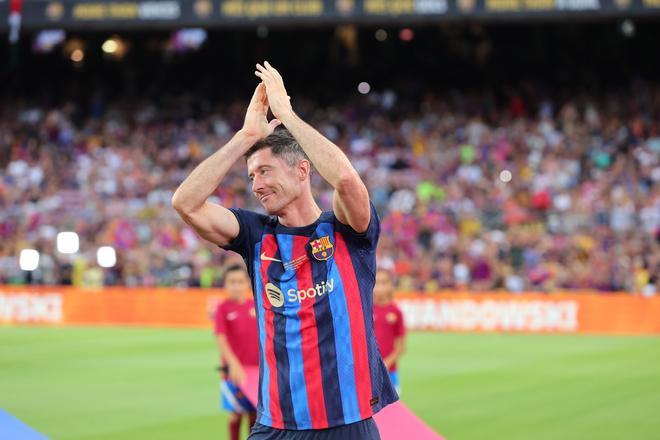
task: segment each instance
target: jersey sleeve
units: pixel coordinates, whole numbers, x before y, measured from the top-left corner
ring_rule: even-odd
[[[255,243],[260,240],[264,226],[269,219],[267,216],[250,211],[238,208],[229,208],[236,218],[239,224],[239,233],[233,240],[226,245],[219,246],[224,249],[236,252],[242,256],[246,262],[251,259],[254,246]]]
[[[351,226],[343,224],[337,220],[338,228],[342,232],[358,247],[368,249],[375,250],[380,233],[380,220],[374,205],[370,201],[370,221],[367,230],[361,233],[354,230]]]
[[[215,327],[215,334],[217,335],[222,334],[226,334],[226,319],[224,311],[223,303],[220,303],[217,308],[215,314],[214,320],[215,324],[214,329]]]

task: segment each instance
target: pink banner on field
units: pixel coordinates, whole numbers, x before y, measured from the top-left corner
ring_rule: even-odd
[[[374,418],[380,431],[381,440],[400,440],[405,438],[413,440],[444,440],[444,438],[436,433],[418,417],[402,402],[398,401],[381,410]],[[245,367],[246,380],[241,390],[256,407],[258,399],[259,367]]]
[[[403,439],[426,440],[444,440],[444,438],[436,433],[418,417],[401,401],[397,401],[378,412],[374,417],[380,432],[381,440],[399,440]]]

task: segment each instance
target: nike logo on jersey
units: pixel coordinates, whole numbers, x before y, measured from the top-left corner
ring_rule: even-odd
[[[266,256],[264,251],[261,255],[261,260],[270,261],[278,262],[282,262],[281,260]]]

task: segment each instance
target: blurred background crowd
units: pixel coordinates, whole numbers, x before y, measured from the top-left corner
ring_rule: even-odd
[[[589,88],[576,81],[566,88],[549,87],[542,82],[522,78],[501,87],[494,83],[479,89],[434,87],[429,77],[413,85],[361,84],[359,92],[320,99],[308,90],[298,95],[299,71],[290,86],[294,110],[345,151],[366,182],[382,222],[377,264],[393,269],[399,290],[429,292],[448,289],[479,291],[505,290],[513,292],[573,290],[622,291],[652,295],[660,288],[660,85],[639,75],[620,83]],[[252,85],[223,97],[209,96],[199,91],[175,92],[154,97],[134,86],[139,82],[123,79],[133,86],[128,94],[95,91],[88,96],[10,97],[0,104],[0,284],[46,284],[154,286],[217,286],[222,282],[223,268],[241,258],[204,242],[182,222],[169,203],[174,190],[198,163],[218,149],[240,128]],[[262,210],[250,190],[244,162],[239,160],[212,198],[223,205]],[[61,255],[54,246],[59,231],[74,231],[80,236],[80,252]],[[38,270],[29,273],[18,268],[17,256],[23,248],[35,248],[42,254]],[[112,246],[117,251],[117,264],[109,269],[96,265],[96,252],[99,246]],[[312,185],[322,208],[330,209],[332,191],[316,174]],[[232,84],[216,84],[219,95]]]

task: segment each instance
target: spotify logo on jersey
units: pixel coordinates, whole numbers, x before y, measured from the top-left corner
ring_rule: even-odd
[[[266,291],[266,295],[270,302],[272,306],[277,307],[281,307],[284,302],[284,296],[280,288],[275,285],[271,283],[267,283],[265,287]]]

